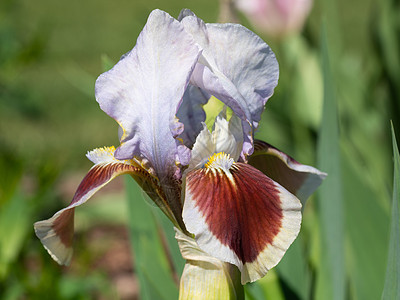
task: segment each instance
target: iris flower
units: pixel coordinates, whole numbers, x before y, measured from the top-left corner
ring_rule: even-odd
[[[237,282],[243,284],[259,279],[278,263],[300,230],[302,204],[318,186],[326,175],[313,167],[302,165],[269,144],[254,139],[254,133],[258,126],[264,106],[278,82],[278,64],[274,54],[267,44],[251,31],[238,24],[206,24],[189,10],[183,10],[177,20],[161,10],[153,10],[137,40],[136,46],[129,52],[110,70],[99,76],[95,88],[96,99],[103,111],[116,120],[120,127],[120,144],[118,148],[104,147],[88,152],[87,156],[94,164],[79,186],[69,206],[59,211],[49,219],[35,223],[36,234],[50,254],[58,263],[66,265],[71,261],[75,208],[88,200],[102,187],[121,174],[130,174],[173,223],[182,255],[187,261],[181,280],[180,298],[209,298],[220,293],[224,295],[235,290]],[[205,124],[206,115],[203,107],[211,97],[219,98],[230,110],[230,115],[225,108],[216,118],[211,132]]]

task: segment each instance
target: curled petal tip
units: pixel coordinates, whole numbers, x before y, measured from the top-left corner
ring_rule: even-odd
[[[61,265],[69,265],[71,260],[73,251],[72,246],[74,226],[73,219],[74,219],[73,210],[68,210],[57,214],[47,220],[36,222],[34,226],[35,233],[40,240],[47,251],[56,262]]]
[[[266,175],[283,186],[290,192],[297,196],[301,200],[303,205],[310,196],[318,187],[322,182],[326,178],[327,174],[313,167],[301,164],[286,154],[269,144],[259,140],[255,140],[254,147],[255,151],[248,159],[248,163],[260,170]]]
[[[63,265],[68,265],[72,256],[72,248],[74,229],[74,208],[85,203],[100,189],[116,177],[123,174],[131,174],[149,195],[153,195],[152,199],[163,209],[170,218],[174,221],[174,214],[168,209],[168,205],[163,202],[156,190],[157,186],[152,176],[137,162],[133,160],[125,161],[119,161],[113,157],[113,148],[100,148],[88,153],[88,157],[93,161],[98,162],[89,171],[80,184],[69,206],[61,210],[48,220],[41,221],[34,224],[35,233],[54,260]]]

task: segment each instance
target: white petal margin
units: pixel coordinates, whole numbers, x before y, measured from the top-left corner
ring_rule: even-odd
[[[177,241],[182,255],[186,262],[181,278],[180,284],[179,299],[181,300],[226,299],[244,299],[243,288],[240,282],[240,273],[236,266],[221,261],[215,258],[210,256],[199,248],[194,239],[184,234],[175,227]]]
[[[116,177],[123,174],[140,172],[142,169],[135,161],[118,161],[113,157],[114,147],[106,147],[93,150],[87,154],[88,158],[95,163],[83,180],[77,190],[70,205],[54,214],[51,218],[43,221],[36,222],[34,225],[35,233],[51,256],[56,261],[62,265],[69,265],[73,251],[72,247],[74,226],[74,208],[86,202],[100,189]]]
[[[283,211],[283,216],[281,230],[275,238],[272,243],[267,246],[259,255],[255,261],[250,263],[246,263],[243,267],[241,279],[243,284],[257,280],[263,277],[267,272],[278,264],[289,247],[298,235],[301,225],[301,206],[297,198],[282,188],[281,189],[283,203],[282,207]]]
[[[327,174],[311,166],[301,164],[291,157],[273,146],[265,142],[259,140],[255,140],[254,148],[254,152],[248,159],[248,163],[252,165],[269,177],[283,186],[289,191],[299,198],[304,208],[306,201],[319,186],[327,176]]]
[[[249,188],[247,184],[239,187],[239,181],[235,182],[231,174],[210,170],[214,177],[218,177],[217,184],[213,186],[208,182],[209,189],[218,188],[225,191],[219,195],[215,193],[206,195],[209,205],[213,205],[214,217],[209,217],[206,212],[200,210],[201,205],[190,189],[190,174],[186,180],[185,201],[183,211],[183,219],[188,231],[193,234],[198,245],[207,254],[225,262],[236,265],[241,272],[241,283],[253,282],[261,278],[272,268],[276,266],[299,233],[301,222],[301,203],[295,196],[277,183],[268,179],[270,185],[272,181],[275,194],[280,200],[280,209],[282,214],[277,232],[273,237],[272,241],[267,243],[254,241],[255,244],[262,246],[262,250],[257,252],[257,256],[252,261],[242,261],[231,247],[220,240],[221,237],[233,240],[241,245],[247,236],[245,228],[249,229],[249,224],[253,225],[252,230],[257,238],[263,240],[263,236],[268,234],[266,227],[262,230],[258,226],[259,221],[268,223],[263,211],[254,206],[252,197],[240,198],[245,203],[240,203],[235,206],[229,206],[235,199],[229,198],[231,194],[225,192],[235,190],[240,193]],[[247,219],[242,223],[233,220],[240,214],[245,215]],[[202,185],[202,180],[195,183],[206,191],[207,187]],[[238,240],[230,238],[239,231]],[[253,249],[252,241],[244,246]],[[237,228],[229,228],[229,224],[236,224]],[[214,233],[213,228],[219,231],[219,237]],[[261,185],[251,192],[256,194]],[[255,211],[255,216],[248,215]],[[242,246],[239,250],[246,252]]]
[[[175,174],[177,150],[175,137],[181,133],[182,128],[175,116],[200,52],[192,37],[186,33],[183,27],[180,23],[165,12],[155,9],[150,15],[146,24],[139,36],[135,47],[127,54],[110,70],[99,77],[96,82],[95,93],[100,106],[107,114],[115,119],[123,129],[120,146],[115,153],[115,157],[119,159],[130,159],[135,156],[147,159],[152,165],[159,178]]]

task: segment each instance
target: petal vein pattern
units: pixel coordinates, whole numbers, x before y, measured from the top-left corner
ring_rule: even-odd
[[[259,140],[255,140],[254,147],[254,152],[248,159],[248,163],[252,165],[269,177],[283,186],[290,192],[298,197],[304,206],[306,201],[314,191],[315,191],[325,178],[327,174],[313,167],[301,164],[278,149],[267,143]]]
[[[116,177],[123,174],[130,174],[150,197],[163,211],[171,220],[177,226],[181,225],[182,221],[174,219],[176,218],[166,202],[164,193],[161,189],[156,178],[146,171],[145,165],[136,159],[120,161],[113,157],[114,147],[107,147],[93,150],[87,154],[88,158],[96,163],[89,171],[80,184],[69,206],[57,212],[50,219],[34,223],[35,232],[54,260],[56,260],[59,264],[68,265],[72,256],[72,248],[74,229],[74,208],[88,201],[94,194]]]
[[[195,169],[188,174],[186,180],[186,194],[183,213],[183,219],[189,232],[193,233],[200,248],[209,254],[223,261],[235,264],[242,273],[241,278],[242,284],[259,279],[278,263],[299,232],[301,220],[301,205],[299,200],[281,186],[250,165],[239,163],[234,163],[228,172],[220,168],[209,168]]]
[[[150,15],[146,25],[138,38],[136,46],[126,55],[109,71],[101,75],[96,82],[96,98],[103,110],[117,121],[123,130],[120,147],[116,151],[114,156],[118,159],[129,159],[135,156],[147,159],[160,179],[175,173],[175,164],[177,153],[175,137],[183,130],[175,117],[179,105],[200,52],[190,35],[185,32],[182,25],[166,13],[156,9]]]
[[[86,202],[100,189],[118,175],[129,173],[140,172],[140,168],[124,163],[108,162],[110,163],[98,164],[92,167],[79,186],[69,206],[57,212],[50,219],[42,221],[36,222],[34,226],[36,234],[50,254],[59,264],[69,265],[72,255],[72,248],[74,229],[74,208]]]

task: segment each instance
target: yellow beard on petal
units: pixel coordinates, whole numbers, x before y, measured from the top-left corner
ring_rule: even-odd
[[[209,157],[208,161],[207,162],[204,166],[208,169],[214,168],[217,169],[221,169],[225,171],[225,172],[229,171],[229,170],[234,163],[234,159],[229,156],[231,155],[224,153],[226,152],[218,152],[220,153],[216,153]]]

